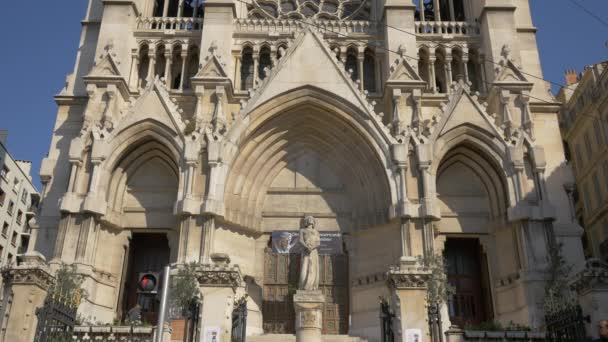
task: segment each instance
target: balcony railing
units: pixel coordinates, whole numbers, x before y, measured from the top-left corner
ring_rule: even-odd
[[[153,327],[123,326],[76,326],[74,329],[71,341],[77,342],[100,341],[121,341],[144,342],[152,342],[153,334]]]
[[[315,20],[308,24],[299,20],[281,19],[235,19],[235,27],[236,31],[241,33],[252,32],[266,32],[291,33],[307,25],[310,25],[321,32],[328,33],[337,33],[342,34],[353,33],[370,34],[376,32],[376,27],[371,21],[347,20],[342,21],[332,20]]]
[[[137,31],[160,32],[178,32],[201,31],[203,23],[203,18],[199,18],[183,17],[179,18],[175,17],[140,17],[137,21]]]
[[[442,35],[446,34],[453,35],[458,35],[462,36],[466,35],[473,36],[479,34],[479,28],[477,24],[468,22],[452,22],[444,21],[440,22],[434,21],[433,22],[427,21],[419,21],[415,23],[416,33],[420,35]]]

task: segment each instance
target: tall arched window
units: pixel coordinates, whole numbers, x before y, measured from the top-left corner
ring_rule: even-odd
[[[253,56],[253,52],[250,46],[243,49],[241,60],[241,68],[240,72],[241,80],[241,90],[245,90],[253,88],[254,65]]]
[[[157,76],[161,78],[165,76],[165,71],[167,60],[166,62],[165,52],[165,48],[164,44],[161,44],[156,47],[156,57],[155,72],[155,76]]]
[[[352,48],[347,51],[347,53],[345,67],[346,71],[350,73],[351,73],[351,79],[355,82],[358,78],[359,80],[357,61],[357,52],[353,49]]]
[[[181,45],[176,45],[173,49],[173,58],[171,76],[172,76],[171,87],[173,89],[179,89],[181,85],[182,71],[182,49]]]
[[[155,0],[154,3],[153,16],[156,17],[161,17],[163,16],[163,12],[164,6],[165,1],[170,1],[168,0]]]
[[[187,73],[186,88],[191,89],[191,78],[195,76],[197,74],[199,67],[199,60],[198,47],[194,46],[190,48],[189,53],[188,60]]]
[[[143,44],[140,48],[140,52],[139,56],[140,60],[139,67],[139,86],[141,87],[145,87],[146,85],[146,81],[148,77],[149,67],[150,60],[148,55],[149,51],[149,49],[148,45]]]
[[[267,77],[265,69],[270,68],[272,64],[271,55],[270,49],[267,47],[263,47],[260,52],[258,67],[258,76],[261,81]]]
[[[376,92],[377,88],[376,87],[376,61],[374,53],[371,49],[367,48],[365,52],[363,64],[363,73],[364,89],[371,93]]]
[[[427,90],[429,90],[431,86],[430,83],[429,65],[428,58],[428,54],[426,50],[422,49],[420,49],[418,55],[418,72],[421,78],[426,82],[427,86]]]

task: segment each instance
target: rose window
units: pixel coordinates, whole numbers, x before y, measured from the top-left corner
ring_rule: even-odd
[[[369,20],[370,6],[369,1],[363,0],[252,0],[252,3],[248,5],[248,17],[254,19],[302,19],[307,18],[333,20]]]

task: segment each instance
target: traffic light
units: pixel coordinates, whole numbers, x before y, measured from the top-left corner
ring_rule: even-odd
[[[159,273],[155,272],[146,272],[144,273],[139,273],[137,289],[138,289],[138,293],[149,294],[155,294],[158,292],[159,282],[160,276],[159,278]]]

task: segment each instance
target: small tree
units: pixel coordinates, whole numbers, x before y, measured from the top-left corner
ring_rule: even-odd
[[[430,272],[430,276],[427,285],[427,300],[429,304],[434,304],[439,305],[448,300],[449,295],[454,294],[455,290],[453,286],[448,281],[447,273],[448,272],[445,258],[440,254],[431,254],[424,256],[419,256],[418,261],[426,267],[427,267]]]
[[[573,297],[572,292],[568,290],[568,279],[572,268],[566,261],[561,252],[562,244],[553,243],[549,247],[549,252],[548,259],[549,265],[547,271],[549,278],[545,287],[545,293],[544,310],[546,314],[552,314],[560,312],[564,310],[570,309],[576,306],[576,301]]]
[[[177,274],[172,283],[171,296],[174,307],[179,308],[185,316],[193,302],[198,299],[200,294],[199,289],[199,285],[197,277],[198,263],[192,262],[185,265],[179,269]]]
[[[87,297],[86,291],[81,287],[84,281],[84,277],[76,272],[76,268],[75,265],[69,265],[62,263],[55,277],[55,283],[50,287],[48,295],[53,299],[75,307],[77,307],[82,299]]]

